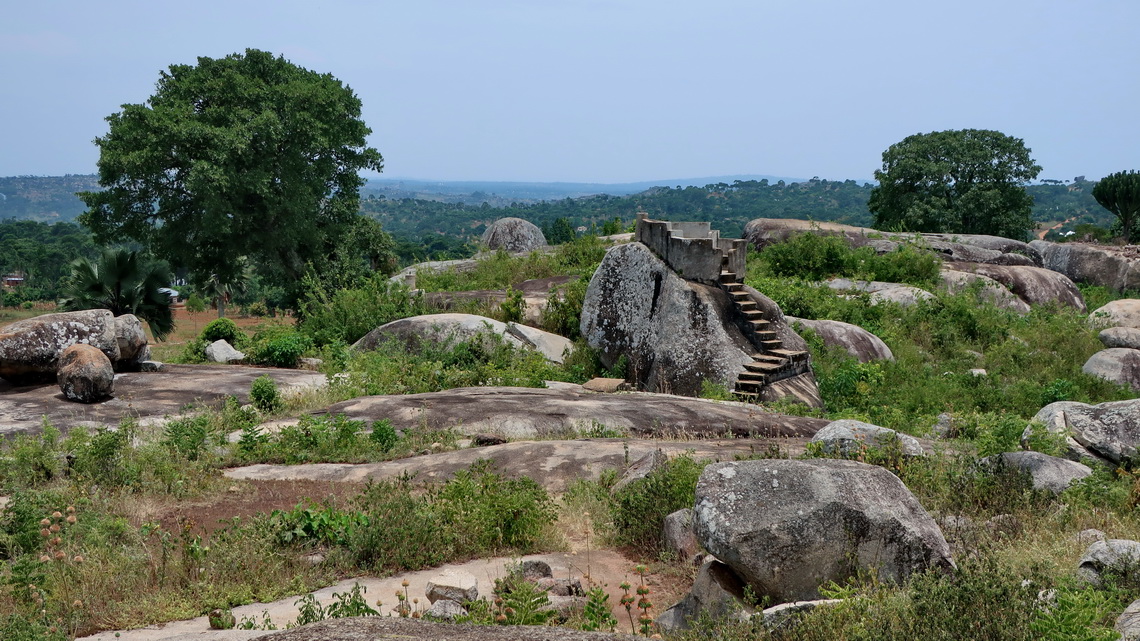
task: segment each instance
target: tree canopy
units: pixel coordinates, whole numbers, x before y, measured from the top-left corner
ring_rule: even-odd
[[[872,190],[868,205],[874,216],[874,226],[880,229],[904,231],[987,234],[1021,239],[1032,227],[1032,198],[1026,193],[1025,184],[1036,177],[1041,169],[1030,156],[1030,152],[1022,140],[991,130],[963,129],[912,135],[884,150],[882,168],[874,173],[880,184]]]
[[[229,282],[237,278],[243,266],[237,258],[246,256],[263,275],[294,289],[310,264],[317,268],[357,218],[360,169],[383,170],[381,153],[365,144],[370,130],[361,119],[361,103],[351,89],[329,74],[319,74],[262,51],[250,49],[218,59],[199,57],[196,65],[173,65],[159,75],[156,91],[145,104],[127,104],[107,118],[110,132],[94,141],[100,147],[99,182],[105,190],[80,194],[89,209],[80,217],[100,242],[134,239],[177,266]]]
[[[1130,242],[1134,242],[1140,239],[1140,229],[1137,229],[1140,216],[1140,172],[1131,170],[1114,173],[1100,180],[1092,190],[1092,194],[1098,203],[1118,218],[1122,236]]]

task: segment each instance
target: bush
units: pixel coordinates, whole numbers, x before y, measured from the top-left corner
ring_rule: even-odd
[[[685,455],[670,460],[664,467],[649,474],[645,479],[629,484],[616,493],[612,515],[618,544],[631,546],[644,553],[658,553],[662,545],[661,535],[664,519],[667,515],[680,509],[693,506],[695,499],[695,486],[705,464]]]
[[[852,248],[844,237],[811,233],[803,233],[765,248],[759,257],[762,264],[771,275],[812,280],[821,280],[833,277],[847,277],[919,285],[932,283],[937,280],[941,266],[941,260],[935,255],[903,242],[895,251],[879,255],[870,247]]]
[[[212,343],[218,340],[226,340],[231,346],[238,347],[246,336],[230,318],[220,318],[212,321],[205,326],[200,334],[200,338],[208,343]]]
[[[254,335],[246,349],[248,359],[257,364],[282,368],[296,368],[301,356],[313,347],[312,341],[309,337],[299,333],[293,328],[282,325],[272,325],[260,328]]]
[[[552,294],[548,300],[542,318],[542,329],[574,340],[580,338],[580,319],[583,305],[589,282],[589,278],[585,276],[568,284],[561,295]]]
[[[319,346],[338,343],[345,344],[354,343],[376,327],[398,319],[425,314],[428,310],[421,297],[412,295],[406,287],[389,282],[383,275],[375,275],[359,288],[339,290],[330,295],[319,287],[312,284],[299,305],[301,321],[297,329]]]
[[[268,375],[263,375],[252,381],[250,392],[250,399],[252,404],[258,409],[265,412],[273,412],[280,408],[282,404],[282,400],[274,380]]]

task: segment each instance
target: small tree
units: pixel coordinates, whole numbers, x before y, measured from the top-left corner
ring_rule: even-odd
[[[1140,230],[1138,226],[1140,215],[1140,172],[1129,170],[1112,174],[1099,181],[1093,189],[1092,194],[1099,204],[1112,213],[1119,219],[1121,234],[1130,243],[1140,239]]]
[[[60,308],[69,311],[92,309],[109,309],[114,315],[132,314],[147,322],[155,338],[162,341],[174,329],[174,322],[170,295],[160,289],[167,288],[171,280],[171,273],[166,263],[147,258],[134,251],[118,248],[105,250],[98,260],[78,259],[72,265],[72,274],[65,288],[64,297],[60,302]]]

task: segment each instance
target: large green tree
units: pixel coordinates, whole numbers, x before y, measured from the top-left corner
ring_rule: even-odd
[[[174,65],[160,74],[156,91],[145,104],[127,104],[107,118],[110,132],[94,141],[100,147],[99,181],[103,191],[80,193],[88,208],[81,218],[101,242],[135,239],[172,263],[202,277],[212,275],[225,284],[237,280],[242,268],[240,257],[247,257],[261,273],[295,292],[309,265],[318,265],[356,221],[362,169],[382,170],[383,158],[365,142],[370,130],[361,119],[361,103],[352,90],[330,75],[313,72],[264,51],[249,50],[218,59],[200,57],[196,65]]]
[[[1035,178],[1041,169],[1030,156],[1030,151],[1022,140],[991,130],[963,129],[912,135],[884,150],[882,168],[874,173],[879,185],[872,190],[868,204],[877,229],[904,231],[986,234],[1022,239],[1033,226],[1031,211],[1033,200],[1026,192],[1025,184]]]
[[[1135,242],[1140,239],[1140,172],[1130,170],[1115,173],[1105,177],[1096,184],[1092,191],[1093,196],[1099,204],[1116,216],[1119,220],[1121,235],[1131,242]]]

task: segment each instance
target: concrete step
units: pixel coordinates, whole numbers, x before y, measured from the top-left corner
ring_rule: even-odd
[[[734,301],[738,310],[743,311],[752,311],[754,310],[759,311],[758,306],[756,302],[750,299],[746,300]]]
[[[764,329],[754,328],[754,335],[757,340],[766,341],[775,340],[779,337],[776,332]],[[759,326],[762,328],[767,326],[767,322],[765,321]],[[755,325],[760,323],[754,323]]]
[[[748,371],[769,374],[777,372],[786,367],[786,362],[782,363],[750,363],[745,366]]]
[[[782,363],[787,362],[787,359],[773,354],[760,354],[753,356],[754,362],[761,363]]]
[[[742,301],[751,300],[750,296],[747,292],[743,291],[732,291],[734,292],[729,292],[729,296],[735,301]]]
[[[778,340],[763,340],[765,341],[760,341],[760,345],[767,351],[774,352],[781,349],[782,345],[782,341]]]
[[[765,373],[748,370],[738,374],[738,381],[757,381],[762,382],[766,380],[766,375]]]
[[[773,348],[775,349],[768,350],[777,355],[793,361],[799,361],[806,360],[810,354],[806,351],[786,350],[787,349]]]
[[[768,321],[764,319],[763,313],[757,309],[750,308],[748,309],[739,309],[740,313],[746,321],[759,322],[763,321],[766,325]],[[751,304],[755,307],[755,302]]]
[[[735,273],[727,271],[722,271],[720,274],[720,282],[737,282],[737,278]]]
[[[767,383],[766,381],[738,380],[736,384],[736,391],[755,392],[759,392]]]
[[[742,283],[736,282],[721,282],[721,288],[728,292],[732,292],[741,291],[744,286]]]

